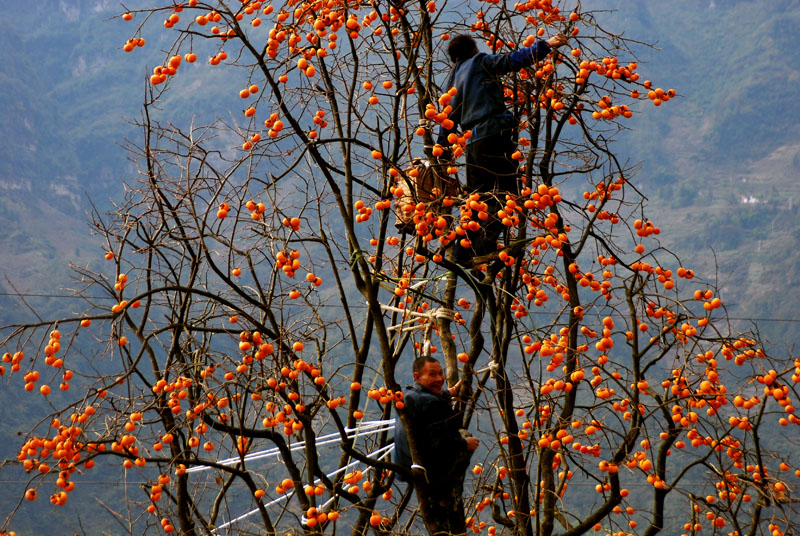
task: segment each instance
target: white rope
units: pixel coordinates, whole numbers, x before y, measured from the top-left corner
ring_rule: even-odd
[[[475,374],[480,374],[484,372],[489,371],[492,377],[496,377],[496,372],[499,366],[499,363],[495,361],[490,361],[486,367],[480,369],[475,371]]]
[[[344,428],[348,439],[356,438],[360,435],[370,435],[390,430],[394,427],[394,420],[380,420],[376,421],[369,421],[363,422],[354,428]],[[260,459],[269,458],[280,454],[280,449],[276,447],[248,454],[244,457],[244,461],[252,461]],[[316,446],[323,446],[328,444],[341,442],[341,436],[339,432],[335,432],[317,438]],[[217,462],[218,464],[229,466],[243,461],[241,457],[231,457]],[[187,473],[191,473],[205,471],[214,468],[207,466],[196,466],[186,470]],[[290,451],[295,451],[303,449],[306,444],[305,440],[291,445]]]
[[[217,531],[224,529],[235,523],[248,517],[258,512],[260,510],[257,508],[224,523],[211,531],[213,533],[217,533]],[[293,489],[292,493],[283,495],[280,497],[264,505],[265,508],[286,500],[295,493]]]
[[[425,285],[427,282],[427,281],[423,279],[412,285],[410,285],[409,289],[414,290],[415,290],[420,287]]]
[[[248,512],[226,522],[220,525],[210,532],[215,533],[221,530],[227,528],[233,524],[259,512],[258,507]],[[380,460],[384,458],[390,454],[394,448],[394,444],[390,444],[378,449],[367,455],[368,458]],[[326,475],[328,478],[332,478],[336,475],[352,468],[363,462],[356,460]],[[294,488],[291,493],[285,494],[265,504],[265,508],[286,500],[297,492]],[[320,510],[325,511],[333,501],[336,495],[332,495],[324,504],[320,506]],[[303,515],[301,519],[303,525],[309,520]],[[314,484],[318,483],[322,480],[318,478],[314,480]],[[374,421],[377,422],[390,422],[394,423],[394,421]]]
[[[367,455],[368,458],[373,458],[379,460],[383,459],[391,453],[395,446],[394,444],[389,444]],[[356,460],[337,470],[327,475],[330,478],[339,473],[350,468],[354,467],[363,462]],[[325,511],[325,509],[335,499],[335,495],[332,495],[324,504],[320,506],[318,510]],[[308,519],[304,514],[301,518],[301,524],[306,525]],[[321,479],[316,479],[314,483],[318,483]]]
[[[420,312],[412,310],[398,308],[398,307],[383,304],[379,304],[381,308],[386,311],[390,311],[400,313],[407,317],[422,318],[428,321],[434,321],[440,319],[440,318],[452,321],[455,320],[456,311],[442,307],[431,309],[430,311]],[[405,323],[404,321],[403,323],[386,328],[389,330],[397,329]],[[414,285],[412,289],[418,285]]]
[[[422,355],[427,356],[431,355],[432,338],[433,328],[437,320],[442,319],[451,321],[455,320],[455,311],[441,307],[424,312],[410,311],[387,305],[381,304],[380,306],[383,310],[392,311],[404,314],[401,323],[388,327],[387,331],[399,330],[405,332],[420,329],[425,329],[423,337]],[[408,325],[409,320],[413,321],[415,319],[424,321],[421,323],[416,323]],[[410,288],[415,288],[424,282],[419,282]]]

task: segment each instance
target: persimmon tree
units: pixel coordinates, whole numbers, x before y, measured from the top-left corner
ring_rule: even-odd
[[[650,221],[628,156],[614,153],[611,144],[633,113],[651,113],[677,95],[640,77],[633,43],[575,2],[531,1],[508,6],[495,2],[192,2],[135,9],[118,17],[131,36],[123,46],[133,62],[162,31],[170,42],[148,80],[139,141],[129,143],[140,173],[110,212],[93,216],[94,228],[107,246],[104,265],[76,269],[84,308],[71,317],[6,327],[2,346],[5,373],[23,376],[25,389],[48,397],[58,385],[66,396],[21,444],[17,461],[31,476],[4,528],[39,494],[62,506],[84,475],[100,464],[114,471],[135,472],[148,481],[129,520],[132,533],[235,534],[292,533],[442,533],[441,521],[430,515],[424,474],[392,463],[392,418],[404,419],[402,388],[415,355],[441,356],[450,385],[463,381],[457,404],[465,425],[483,440],[464,483],[465,525],[476,534],[655,534],[661,530],[729,534],[784,534],[796,509],[793,489],[799,472],[782,427],[800,424],[794,413],[800,360],[770,358],[755,333],[733,333],[714,285],[659,246],[657,222]],[[509,107],[519,119],[519,194],[499,193],[499,212],[487,214],[487,193],[462,192],[457,185],[469,132],[451,135],[448,148],[434,143],[439,125],[451,122],[444,50],[450,35],[469,31],[497,53],[532,44],[537,37],[565,33],[571,44],[504,80]],[[453,245],[495,218],[507,228],[497,250],[464,267],[453,263]],[[166,102],[184,98],[186,107],[213,89],[217,119],[201,125],[173,122]],[[224,88],[179,89],[187,69],[201,79],[205,70],[225,70]],[[431,164],[429,188],[414,188],[422,168],[410,163],[418,156]]]

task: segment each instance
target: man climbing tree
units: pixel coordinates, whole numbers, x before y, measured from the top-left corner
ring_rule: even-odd
[[[459,416],[452,408],[451,401],[458,391],[460,383],[443,391],[444,375],[442,367],[435,358],[424,356],[413,360],[413,377],[416,382],[405,391],[405,408],[411,428],[406,432],[399,420],[395,436],[397,462],[406,467],[412,467],[412,458],[409,441],[413,441],[420,456],[423,495],[419,503],[428,509],[427,517],[436,523],[434,533],[463,535],[466,531],[462,494],[464,477],[471,455],[479,445],[479,440],[468,435],[461,427]]]
[[[501,76],[530,66],[543,59],[555,48],[567,43],[567,37],[560,33],[547,40],[538,40],[531,46],[525,47],[508,54],[493,54],[479,53],[475,40],[469,35],[461,34],[452,39],[448,47],[448,54],[454,65],[444,88],[455,88],[455,94],[450,102],[453,111],[448,115],[454,125],[449,129],[441,127],[437,143],[444,147],[452,145],[449,137],[455,134],[456,125],[472,132],[466,143],[466,188],[468,192],[485,192],[490,216],[500,207],[499,195],[518,192],[517,176],[518,164],[512,157],[517,145],[519,121],[506,107],[506,98]],[[479,233],[470,232],[467,244],[458,243],[456,260],[462,263],[472,256],[471,248],[478,256],[496,251],[496,242],[504,226],[494,218]]]

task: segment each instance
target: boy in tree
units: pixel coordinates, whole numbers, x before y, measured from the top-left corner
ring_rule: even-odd
[[[413,366],[413,376],[415,383],[404,391],[405,410],[412,427],[407,433],[398,419],[395,435],[396,454],[397,464],[412,467],[409,438],[413,440],[421,457],[427,483],[428,497],[420,499],[421,507],[427,511],[425,517],[427,522],[434,521],[442,534],[462,534],[466,532],[462,495],[464,477],[472,453],[479,445],[478,439],[462,432],[459,416],[453,409],[451,402],[458,390],[460,382],[447,390],[443,389],[445,379],[442,367],[436,359],[428,356],[415,359]]]

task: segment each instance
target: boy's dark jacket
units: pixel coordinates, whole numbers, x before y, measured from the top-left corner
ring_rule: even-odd
[[[422,465],[426,469],[428,481],[444,478],[453,470],[454,464],[467,452],[467,444],[460,432],[460,420],[451,405],[451,396],[446,389],[439,395],[435,394],[416,382],[404,391],[405,410],[412,425],[412,433],[417,442],[422,459]],[[395,458],[397,463],[410,468],[412,464],[412,460],[405,430],[399,418],[396,420],[395,437]]]

